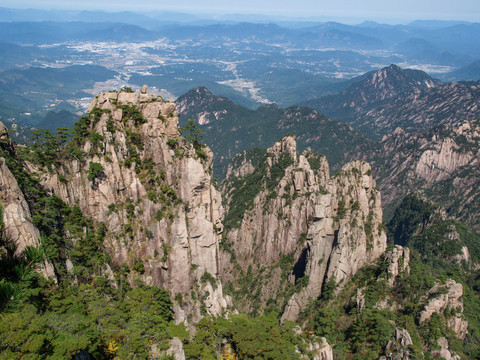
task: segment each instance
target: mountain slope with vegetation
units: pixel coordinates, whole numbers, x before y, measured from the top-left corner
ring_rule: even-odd
[[[1,260],[2,270],[10,263],[18,264],[14,274],[2,274],[0,296],[3,315],[9,325],[1,327],[0,353],[8,358],[23,355],[43,358],[90,356],[100,359],[142,357],[171,358],[168,352],[185,353],[190,358],[216,358],[217,354],[235,353],[246,358],[298,358],[301,354],[316,353],[323,340],[298,333],[290,321],[278,328],[280,313],[266,314],[260,320],[241,315],[222,320],[222,314],[232,310],[229,297],[222,294],[222,284],[216,259],[219,259],[219,235],[224,232],[221,200],[211,181],[212,152],[200,142],[199,131],[192,122],[179,130],[174,104],[162,101],[151,95],[134,93],[127,90],[102,94],[92,101],[88,116],[82,117],[74,126],[72,139],[68,140],[67,130],[37,132],[35,141],[29,146],[15,146],[10,140],[6,128],[1,129],[2,185],[9,189],[18,182],[17,196],[2,197],[2,237],[11,237],[18,248],[23,248],[34,235],[39,267],[47,278],[33,272],[33,262],[24,267],[32,255],[14,254],[16,248],[2,240]],[[251,335],[264,340],[244,349],[243,339]],[[198,332],[190,337],[184,324],[196,324]],[[204,332],[202,326],[211,327],[210,315],[215,317],[214,331]],[[23,210],[21,219],[12,208]],[[280,179],[272,167],[271,176]],[[271,343],[282,344],[267,350]],[[249,334],[239,330],[250,328]],[[211,341],[201,336],[212,337]]]
[[[345,123],[333,121],[314,110],[304,107],[295,106],[284,109],[278,107],[274,104],[261,106],[255,110],[248,109],[234,103],[225,97],[215,96],[205,88],[195,88],[176,100],[180,115],[180,122],[184,123],[189,119],[193,119],[202,131],[204,140],[212,149],[216,155],[214,166],[215,176],[223,178],[230,160],[237,154],[247,149],[256,148],[265,148],[288,133],[295,133],[300,151],[309,147],[313,150],[326,156],[333,170],[337,170],[348,161],[346,155],[352,153],[362,153],[374,147],[374,143]]]
[[[478,184],[480,177],[478,164],[480,153],[480,125],[479,120],[472,120],[443,125],[424,132],[407,133],[399,129],[389,136],[384,137],[380,143],[381,148],[378,152],[369,154],[365,157],[371,161],[375,170],[375,175],[382,193],[382,199],[387,207],[387,218],[391,217],[392,211],[406,194],[413,191],[421,192],[431,200],[440,204],[447,209],[449,215],[466,222],[478,230],[480,196]]]
[[[392,133],[398,126],[409,132],[428,129],[438,125],[479,118],[480,114],[478,99],[480,95],[480,88],[478,83],[442,83],[420,71],[402,69],[395,65],[377,71],[373,72],[362,80],[354,83],[348,88],[336,95],[332,95],[305,103],[332,118],[350,123],[356,129],[373,138],[379,139],[384,135]]]
[[[434,124],[422,124],[427,130],[407,132],[399,128],[377,142],[367,140],[364,136],[350,128],[344,123],[332,121],[316,112],[304,107],[293,107],[286,109],[280,109],[273,105],[264,106],[254,110],[247,109],[232,102],[226,98],[212,95],[206,88],[197,88],[181,97],[177,101],[181,115],[181,121],[192,117],[199,125],[206,143],[213,148],[217,156],[214,162],[215,176],[222,178],[226,172],[226,163],[237,153],[244,149],[253,148],[265,148],[269,141],[273,141],[276,134],[282,137],[283,133],[295,133],[300,151],[307,147],[326,156],[334,173],[349,161],[359,159],[372,163],[374,176],[378,183],[387,221],[392,216],[393,211],[405,195],[412,191],[420,191],[431,200],[439,203],[447,209],[450,215],[469,224],[478,230],[478,193],[477,189],[478,177],[477,165],[480,150],[478,120],[463,121],[455,116],[453,124],[440,125],[430,128]],[[432,117],[440,116],[444,108],[460,108],[463,97],[454,97],[447,99],[436,97],[437,101],[445,101],[445,105],[432,113]],[[386,83],[395,84],[395,80],[387,79],[390,73],[395,67],[384,73]],[[395,103],[395,96],[401,96],[399,91],[390,101]],[[461,84],[452,84],[454,89]],[[390,96],[388,90],[384,96]]]

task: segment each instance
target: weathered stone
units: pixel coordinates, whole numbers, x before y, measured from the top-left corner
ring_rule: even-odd
[[[295,320],[300,312],[311,300],[320,297],[324,282],[330,280],[342,285],[361,267],[379,257],[386,247],[386,235],[379,226],[382,216],[380,195],[371,176],[371,169],[368,164],[358,161],[345,165],[338,175],[330,178],[328,164],[324,158],[317,158],[321,165],[313,171],[308,160],[312,153],[308,149],[301,155],[296,155],[296,144],[294,136],[286,136],[268,149],[267,166],[266,173],[285,154],[291,157],[293,164],[287,167],[283,177],[274,191],[279,195],[275,198],[268,197],[267,191],[261,191],[254,200],[253,209],[245,213],[240,228],[231,230],[228,235],[229,244],[235,249],[236,261],[246,271],[251,266],[253,271],[264,265],[273,265],[284,255],[293,253],[298,262],[301,257],[305,267],[304,276],[308,277],[308,285],[289,299],[282,319]],[[261,285],[262,301],[275,296],[270,287]],[[222,260],[228,267],[222,271],[222,276],[228,277],[230,264]],[[367,218],[372,231],[367,234],[364,229]],[[301,235],[306,242],[299,245]],[[227,204],[230,195],[226,192]],[[232,170],[229,174],[237,174]],[[243,164],[237,164],[241,169]]]
[[[407,347],[413,344],[413,342],[410,335],[406,329],[404,329],[402,330],[397,328],[396,331],[396,341],[400,343],[403,346]]]
[[[409,263],[410,259],[410,248],[404,248],[400,245],[396,245],[393,249],[385,254],[385,260],[388,265],[388,281],[391,287],[394,283],[396,278],[400,273],[404,272],[408,274],[410,271]]]
[[[185,354],[183,348],[183,344],[182,342],[179,338],[175,337],[170,341],[171,345],[169,349],[168,349],[166,354],[168,355],[172,355],[174,358],[174,360],[185,360]]]
[[[333,350],[331,346],[327,341],[326,338],[322,337],[321,339],[321,343],[318,342],[310,343],[308,347],[307,346],[307,351],[309,352],[313,359],[314,360],[332,360],[334,359],[333,354]]]
[[[463,288],[462,284],[458,283],[451,279],[448,279],[444,285],[437,284],[431,289],[429,291],[426,296],[434,295],[434,297],[428,301],[420,315],[419,320],[420,324],[429,319],[434,313],[443,314],[446,309],[457,311],[455,315],[447,321],[447,325],[454,331],[455,331],[458,337],[462,339],[466,336],[468,328],[468,322],[463,319]],[[448,292],[438,294],[438,290],[443,286]]]
[[[396,328],[395,335],[395,340],[389,340],[385,349],[386,356],[381,357],[380,359],[389,360],[411,360],[411,352],[409,346],[413,344],[412,340],[410,335],[406,329],[401,330],[401,329]]]
[[[358,311],[362,311],[364,309],[365,305],[365,296],[363,293],[363,289],[359,288],[357,290],[356,298],[356,302]]]
[[[141,277],[147,284],[165,287],[175,296],[182,293],[183,301],[181,307],[194,321],[200,319],[200,299],[205,298],[206,311],[213,315],[220,315],[232,302],[223,296],[221,280],[217,282],[214,290],[211,285],[201,286],[195,299],[190,299],[191,290],[205,272],[216,278],[219,272],[218,267],[219,240],[218,229],[222,222],[223,212],[220,194],[212,184],[211,170],[213,155],[208,148],[202,148],[206,155],[204,159],[198,157],[194,148],[180,136],[175,104],[162,101],[154,95],[143,93],[112,92],[98,95],[92,102],[89,109],[99,108],[106,111],[94,125],[93,130],[105,138],[96,151],[87,138],[83,149],[89,154],[84,162],[66,160],[58,170],[58,174],[44,173],[42,177],[42,184],[68,204],[78,204],[83,213],[98,222],[104,222],[108,228],[105,244],[113,262],[119,266],[123,263],[132,264],[135,259],[143,260],[145,272]],[[117,105],[135,106],[141,113],[144,120],[135,122],[124,118],[123,109]],[[90,161],[98,163],[103,167],[102,177],[89,181],[85,168]],[[131,133],[135,133],[141,144],[136,150],[140,161],[131,159],[130,141]],[[174,140],[180,156],[167,143],[169,139]],[[138,171],[138,166],[148,163],[149,170]],[[65,183],[58,180],[59,174],[69,180]],[[114,122],[115,131],[111,129],[110,118]],[[132,274],[131,282],[140,275]],[[179,315],[184,321],[185,316]],[[127,212],[127,205],[131,207]]]
[[[385,137],[380,144],[381,148],[380,153],[389,155],[381,156],[378,164],[383,170],[375,174],[381,190],[384,205],[392,204],[396,199],[402,198],[414,189],[422,193],[429,193],[429,199],[449,209],[449,213],[456,218],[468,223],[478,230],[480,226],[479,208],[476,204],[480,189],[477,185],[480,174],[479,166],[480,156],[480,119],[461,121],[456,119],[454,123],[441,126],[427,132],[407,133],[403,131],[399,131]],[[378,167],[373,163],[374,168]]]
[[[436,358],[441,358],[447,360],[461,360],[460,356],[456,355],[455,355],[449,350],[449,346],[448,342],[446,338],[442,337],[437,340],[438,345],[440,349],[432,351],[432,355]]]
[[[10,138],[8,131],[8,129],[0,120],[0,142],[9,142],[11,141]]]
[[[28,204],[15,178],[9,169],[4,158],[0,158],[0,202],[3,212],[3,220],[5,227],[6,235],[16,244],[17,248],[16,253],[19,254],[28,246],[39,246],[41,242],[41,238],[39,230],[34,226]],[[39,267],[39,271],[46,277],[56,280],[54,269],[51,263],[46,262]]]

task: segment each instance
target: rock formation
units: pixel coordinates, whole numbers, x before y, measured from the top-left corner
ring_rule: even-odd
[[[77,204],[83,213],[97,222],[104,222],[108,229],[105,240],[105,245],[115,266],[126,264],[132,266],[134,262],[143,264],[144,274],[137,274],[148,284],[162,286],[168,289],[176,300],[177,315],[183,321],[181,308],[198,320],[202,315],[200,309],[214,315],[218,315],[227,308],[228,302],[223,295],[221,282],[217,279],[218,271],[219,232],[223,212],[220,194],[212,185],[211,164],[213,156],[210,150],[200,144],[186,141],[179,132],[177,112],[174,104],[145,93],[109,92],[97,96],[89,106],[87,136],[79,142],[84,157],[71,157],[63,162],[56,172],[45,172],[42,176],[42,184],[68,204]]]
[[[326,159],[307,150],[298,156],[296,149],[296,142],[294,136],[287,136],[267,150],[267,155],[262,169],[267,175],[268,191],[259,191],[252,202],[252,208],[245,212],[240,225],[228,231],[228,242],[231,248],[235,249],[236,261],[245,271],[249,266],[254,271],[262,272],[264,266],[278,262],[282,256],[292,254],[296,262],[290,278],[293,283],[303,282],[305,287],[294,294],[288,302],[283,319],[294,320],[310,301],[319,297],[326,282],[331,281],[341,286],[361,267],[379,257],[386,248],[386,235],[381,225],[382,212],[379,192],[375,189],[375,182],[372,178],[370,165],[359,161],[347,164],[337,174],[330,178]],[[233,179],[229,179],[224,189],[227,205],[236,195],[233,183],[240,184],[246,177]],[[273,275],[261,291],[263,297],[275,297],[272,283],[279,281],[280,275]],[[272,173],[279,174],[276,185],[272,183]],[[223,271],[224,276],[228,279],[228,271]],[[228,212],[233,210],[227,206]],[[283,167],[283,173],[278,169]]]
[[[317,342],[312,343],[307,347],[307,351],[310,353],[311,357],[305,355],[302,359],[305,358],[305,359],[322,360],[332,360],[334,359],[333,355],[333,351],[332,347],[323,336],[321,339],[321,343]]]
[[[410,249],[406,247],[405,248],[399,245],[395,245],[393,249],[385,254],[385,260],[388,265],[388,280],[391,287],[394,283],[396,278],[400,273],[404,272],[408,274],[410,271],[409,263],[410,261]]]
[[[425,306],[424,310],[420,313],[419,322],[422,323],[428,320],[434,313],[443,314],[447,309],[453,312],[455,314],[448,318],[447,322],[447,326],[455,332],[460,339],[464,339],[467,333],[468,327],[468,322],[463,319],[463,301],[462,297],[463,293],[463,288],[462,284],[458,283],[451,279],[448,279],[444,285],[437,284],[427,293],[428,301]]]
[[[41,237],[38,229],[34,226],[29,206],[14,176],[7,165],[6,159],[0,156],[0,202],[6,234],[16,244],[17,248],[16,252],[20,253],[28,246],[39,246],[41,242]],[[10,153],[14,151],[13,145],[8,134],[7,128],[0,121],[0,146]],[[39,269],[45,277],[55,279],[53,267],[50,263],[46,262]]]
[[[461,360],[460,356],[452,354],[453,353],[449,350],[449,346],[448,341],[446,338],[442,337],[437,340],[438,346],[439,344],[440,349],[432,351],[432,355],[437,358],[439,358],[447,360]]]
[[[6,235],[16,243],[18,253],[22,252],[26,246],[39,246],[41,242],[40,234],[38,230],[33,224],[29,207],[22,192],[21,191],[15,178],[9,169],[4,158],[0,157],[0,204],[2,209],[3,221],[5,227]],[[55,279],[55,275],[53,267],[50,263],[46,262],[39,269],[45,277]]]
[[[313,225],[309,228],[307,238],[307,264],[305,274],[310,277],[308,284],[301,292],[294,294],[288,303],[282,319],[294,320],[300,311],[311,301],[321,295],[323,287],[327,281],[332,281],[340,287],[364,265],[370,263],[381,255],[386,247],[386,235],[381,226],[382,213],[379,193],[371,176],[370,165],[360,162],[353,162],[344,166],[338,175],[329,180],[327,184],[328,194],[321,195],[316,202]],[[347,209],[345,204],[350,204]]]
[[[406,329],[400,329],[396,328],[395,333],[395,340],[390,340],[387,345],[385,351],[387,355],[380,358],[380,360],[407,360],[411,359],[411,353],[408,347],[413,344],[413,342],[409,333]]]
[[[411,191],[421,192],[431,200],[440,204],[449,210],[449,215],[472,224],[476,228],[480,227],[478,221],[480,193],[476,185],[480,176],[479,171],[480,147],[480,121],[475,119],[470,121],[459,121],[455,124],[439,126],[426,132],[419,132],[411,134],[405,133],[402,129],[398,129],[392,134],[383,138],[380,143],[381,148],[376,155],[371,154],[367,156],[372,162],[374,169],[383,169],[375,175],[381,189],[384,205],[394,204]]]
[[[11,141],[9,136],[7,127],[1,122],[0,123],[0,142],[4,144],[8,144],[12,142]]]

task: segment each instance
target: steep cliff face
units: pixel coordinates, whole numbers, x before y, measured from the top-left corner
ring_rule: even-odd
[[[430,319],[433,314],[443,314],[446,310],[450,310],[453,314],[447,321],[448,328],[452,329],[460,339],[465,339],[468,329],[468,322],[464,320],[463,315],[464,306],[463,303],[463,287],[461,283],[458,283],[451,279],[448,279],[444,286],[437,284],[431,289],[430,289],[425,297],[427,299],[424,309],[420,314],[419,321],[421,324]]]
[[[0,196],[1,214],[7,237],[15,243],[17,253],[21,253],[27,246],[39,246],[41,242],[41,238],[40,233],[33,223],[29,206],[22,191],[21,190],[15,177],[7,165],[7,161],[4,157],[0,157]],[[15,156],[15,149],[4,124],[0,122],[0,148],[4,151],[10,153],[11,156]],[[54,279],[55,277],[53,266],[46,261],[39,269],[45,277]]]
[[[227,179],[223,189],[226,200],[227,216],[225,222],[227,232],[227,244],[234,253],[237,264],[247,273],[270,274],[259,287],[257,298],[260,302],[293,293],[285,310],[284,319],[294,320],[310,301],[320,296],[325,282],[331,281],[341,285],[361,267],[379,257],[386,247],[386,235],[381,226],[382,213],[379,193],[371,176],[371,168],[367,163],[357,161],[347,164],[337,174],[330,178],[326,159],[307,150],[297,155],[295,137],[287,136],[267,150],[267,154],[251,174]],[[222,271],[225,281],[232,280],[229,261],[222,261],[226,268]],[[246,191],[252,183],[258,187],[258,193]],[[291,268],[284,265],[290,257],[292,261]],[[249,309],[249,299],[241,303]],[[239,207],[238,203],[248,204],[246,208]],[[281,283],[287,277],[291,283]]]
[[[3,219],[7,235],[15,241],[17,245],[17,251],[20,252],[27,246],[36,246],[40,244],[40,234],[37,228],[33,225],[29,208],[22,192],[19,187],[15,178],[8,167],[4,158],[0,158],[0,202],[2,206],[3,214]]]
[[[118,267],[125,263],[138,271],[138,275],[148,284],[162,286],[170,290],[179,305],[196,319],[206,312],[216,315],[220,314],[228,304],[222,293],[222,285],[217,279],[218,269],[217,262],[222,212],[220,193],[213,187],[211,173],[212,153],[196,141],[192,132],[192,141],[187,141],[180,135],[176,108],[173,103],[165,102],[153,95],[122,92],[111,92],[98,95],[89,106],[90,116],[77,123],[76,141],[80,148],[79,155],[73,154],[61,164],[55,172],[45,172],[42,176],[42,184],[68,204],[77,204],[83,213],[98,222],[106,225],[107,230],[104,242],[114,265]]]
[[[468,222],[478,229],[479,199],[479,193],[477,184],[480,177],[478,164],[480,152],[480,120],[461,121],[456,124],[439,126],[429,131],[410,134],[406,133],[401,129],[397,129],[392,135],[384,137],[380,143],[382,150],[375,155],[370,156],[375,169],[380,169],[376,175],[383,197],[384,205],[394,205],[408,193],[412,191],[422,192],[430,199],[444,206],[449,211],[449,215]]]

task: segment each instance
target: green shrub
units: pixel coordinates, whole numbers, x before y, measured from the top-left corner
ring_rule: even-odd
[[[92,181],[97,178],[102,174],[104,170],[103,166],[99,163],[94,162],[90,162],[89,164],[88,173],[88,180]]]
[[[140,274],[144,274],[145,270],[144,264],[141,258],[136,258],[133,263],[132,269],[140,273]]]
[[[211,284],[214,290],[218,287],[217,281],[213,275],[206,271],[205,271],[203,275],[201,276],[200,280],[202,284],[206,284],[208,282]]]
[[[167,145],[173,149],[178,145],[178,140],[174,139],[168,139],[167,141]]]

